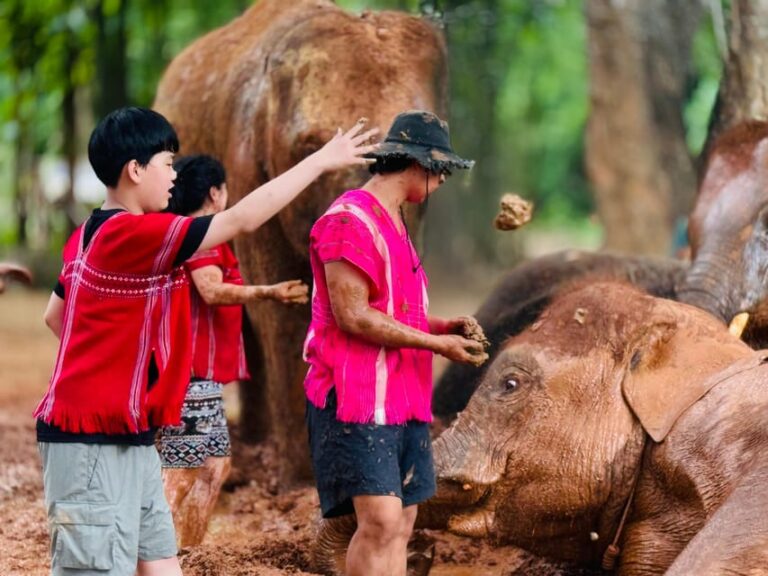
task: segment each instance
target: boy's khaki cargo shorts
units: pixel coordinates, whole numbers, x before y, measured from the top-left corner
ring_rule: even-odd
[[[74,575],[122,576],[135,574],[138,560],[149,561],[174,557],[177,552],[172,516],[164,495],[159,457],[154,446],[141,446],[40,442],[39,447],[42,460],[45,497],[51,540],[51,574],[55,576]]]

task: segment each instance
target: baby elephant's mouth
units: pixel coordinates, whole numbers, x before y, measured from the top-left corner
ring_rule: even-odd
[[[495,515],[490,499],[493,487],[483,484],[473,484],[469,482],[459,482],[447,480],[440,480],[437,493],[432,502],[448,506],[457,512],[450,515],[448,519],[447,527],[451,532],[465,536],[481,538],[488,536],[494,523]]]

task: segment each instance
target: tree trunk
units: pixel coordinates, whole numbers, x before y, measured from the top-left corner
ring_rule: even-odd
[[[728,44],[728,54],[708,137],[707,146],[722,131],[744,120],[768,120],[768,0],[734,0],[731,4],[730,25]]]
[[[586,156],[587,170],[594,189],[599,215],[605,228],[605,247],[612,250],[636,254],[666,255],[670,252],[675,218],[689,211],[695,192],[696,179],[693,164],[686,147],[682,113],[690,61],[690,46],[702,9],[699,0],[629,0],[619,3],[608,0],[588,0],[586,6],[589,34],[590,100],[591,108],[586,137]]]
[[[27,129],[22,119],[16,114],[19,129],[16,138],[13,181],[14,195],[14,210],[16,218],[16,244],[21,247],[26,247],[28,243],[27,230],[28,213],[27,206],[27,191],[25,187],[25,167],[28,163],[27,161],[29,149],[27,142]]]
[[[126,26],[126,11],[127,1],[119,0],[117,13],[112,15],[104,14],[106,0],[99,0],[95,8],[95,16],[97,27],[96,50],[96,63],[97,93],[94,100],[96,116],[99,120],[115,109],[126,105],[128,101],[127,85]]]
[[[78,143],[77,134],[77,120],[76,87],[71,75],[71,71],[74,66],[79,54],[75,37],[70,30],[67,40],[64,58],[64,78],[66,82],[62,105],[63,143],[63,150],[67,166],[69,182],[61,203],[65,218],[66,226],[66,235],[67,237],[76,229],[76,206],[74,193]]]

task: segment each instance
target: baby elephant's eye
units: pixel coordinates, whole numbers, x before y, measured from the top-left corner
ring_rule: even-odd
[[[517,379],[513,378],[508,378],[505,382],[505,388],[507,391],[511,391],[515,390],[518,386],[519,383]]]

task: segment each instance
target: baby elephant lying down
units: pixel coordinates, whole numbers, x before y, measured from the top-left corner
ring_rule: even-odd
[[[768,574],[768,494],[763,488],[768,481],[768,352],[754,351],[730,333],[721,322],[697,308],[648,295],[621,283],[595,283],[562,292],[531,326],[505,343],[495,354],[480,386],[454,424],[434,442],[439,494],[419,511],[419,525],[518,546],[542,556],[584,567],[610,566],[614,559],[620,576],[660,574],[673,575]]]

